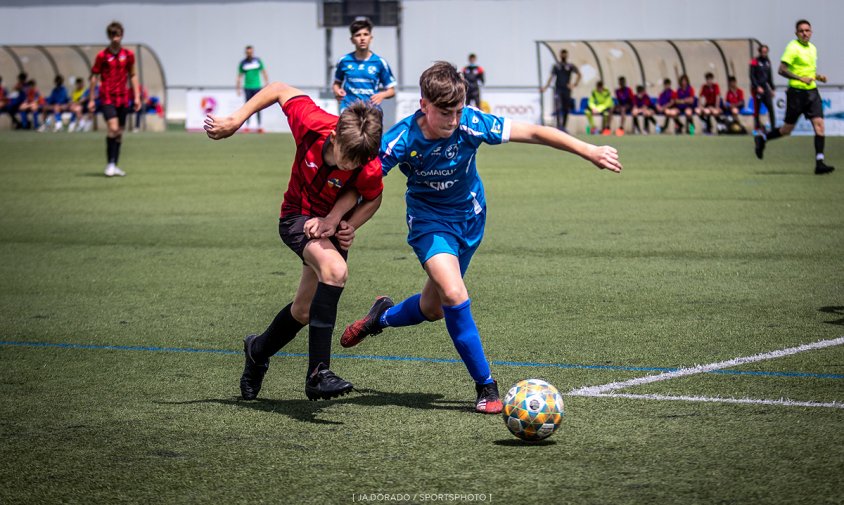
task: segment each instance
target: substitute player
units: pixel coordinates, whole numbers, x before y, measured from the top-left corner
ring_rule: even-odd
[[[242,397],[248,401],[257,397],[272,356],[293,339],[305,325],[309,325],[309,360],[305,383],[305,394],[310,400],[328,399],[345,394],[353,388],[352,384],[335,375],[330,369],[331,343],[338,303],[348,276],[346,257],[355,231],[371,217],[380,205],[383,188],[381,166],[378,157],[382,131],[381,111],[371,105],[360,102],[347,107],[339,118],[322,110],[300,90],[279,82],[267,85],[230,117],[207,116],[204,127],[209,137],[216,140],[228,137],[235,133],[251,115],[276,103],[280,104],[288,120],[296,145],[296,152],[290,180],[282,202],[279,232],[282,241],[300,257],[304,264],[294,300],[279,312],[263,334],[244,337],[245,364],[240,383]],[[345,212],[333,212],[332,208],[343,188],[354,188],[363,200],[354,210],[348,220],[341,220]]]
[[[696,99],[694,87],[690,83],[688,76],[685,73],[678,78],[678,87],[676,91],[675,107],[677,111],[677,121],[679,124],[679,117],[686,117],[686,123],[683,132],[693,136],[695,130],[694,123],[694,114],[696,106]],[[680,133],[680,131],[675,131],[675,133]]]
[[[827,82],[826,76],[817,73],[817,49],[810,41],[812,34],[811,24],[805,18],[796,23],[796,38],[788,44],[781,58],[778,74],[789,79],[788,88],[786,92],[787,103],[784,124],[778,128],[772,126],[770,131],[754,136],[756,157],[762,160],[767,141],[790,135],[801,113],[811,122],[815,132],[814,143],[816,155],[815,174],[821,175],[832,172],[835,168],[824,163],[825,133],[822,103],[816,81]]]
[[[137,111],[141,108],[139,82],[135,69],[135,55],[131,50],[121,47],[124,29],[121,23],[114,21],[107,26],[106,33],[111,42],[108,46],[97,54],[91,72],[89,90],[96,90],[100,80],[99,99],[108,128],[106,140],[107,148],[107,165],[104,172],[107,177],[126,176],[125,172],[117,167],[126,119],[129,109],[130,103],[134,98],[134,110]],[[95,111],[96,102],[93,91],[89,96],[88,110]],[[131,83],[132,98],[129,95],[128,83]]]
[[[650,128],[649,126],[652,122],[656,127],[656,122],[654,118],[654,106],[649,95],[643,85],[637,85],[635,94],[633,97],[633,108],[632,112],[634,133],[640,133],[649,134]],[[641,129],[639,120],[640,116],[644,118],[644,130]]]
[[[633,99],[634,94],[632,89],[626,84],[626,78],[622,76],[618,80],[619,87],[615,91],[616,99],[614,109],[614,113],[620,115],[620,124],[616,131],[616,136],[623,136],[625,133],[625,125],[627,115],[632,115],[632,111],[634,106]]]
[[[379,108],[384,100],[395,96],[396,81],[386,60],[371,51],[370,46],[373,38],[372,33],[372,24],[367,18],[355,20],[350,26],[351,40],[356,49],[341,58],[336,67],[333,89],[336,98],[340,103],[340,112],[357,100],[373,104]]]
[[[474,381],[477,395],[475,407],[477,412],[493,414],[502,411],[497,384],[492,375],[471,310],[471,302],[463,277],[483,237],[486,215],[484,188],[476,167],[476,155],[481,143],[498,144],[510,141],[544,145],[576,154],[602,168],[620,173],[622,166],[614,147],[590,145],[551,127],[516,122],[465,106],[466,84],[456,67],[450,63],[439,61],[422,73],[420,80],[421,95],[420,109],[391,128],[382,140],[381,161],[385,174],[397,167],[408,180],[406,193],[408,240],[428,276],[422,291],[395,305],[388,297],[379,297],[366,316],[346,328],[340,342],[345,347],[354,346],[367,336],[379,333],[386,327],[408,326],[443,319],[456,349]]]
[[[699,106],[695,112],[700,118],[704,125],[704,133],[708,135],[713,133],[713,118],[720,125],[721,108],[720,110],[721,91],[719,85],[714,79],[714,74],[711,72],[705,72],[705,82],[700,89],[700,97]]]

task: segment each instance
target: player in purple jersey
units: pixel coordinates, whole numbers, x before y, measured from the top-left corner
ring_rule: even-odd
[[[682,131],[691,135],[694,135],[694,115],[696,103],[695,89],[691,85],[688,75],[684,74],[679,77],[678,89],[676,91],[676,98],[675,105],[678,111],[678,118],[681,116],[687,119]],[[675,130],[675,133],[680,133],[680,130]]]
[[[633,93],[631,88],[626,85],[626,78],[622,76],[618,80],[619,87],[615,91],[616,103],[614,107],[614,113],[620,115],[620,124],[616,131],[616,136],[623,136],[625,132],[625,124],[627,115],[632,114],[633,104]]]
[[[648,94],[643,85],[636,86],[636,93],[633,97],[633,107],[632,112],[634,133],[640,133],[649,134],[650,130],[650,124],[653,123],[656,127],[656,122],[654,118],[654,107]],[[644,117],[644,130],[641,129],[639,119],[640,117]]]
[[[671,88],[671,78],[665,78],[663,82],[663,90],[658,96],[656,104],[656,113],[664,116],[664,122],[660,130],[665,133],[668,132],[668,122],[673,119],[676,125],[676,129],[679,131],[681,125],[677,117],[678,111],[675,105],[676,101],[676,92]]]

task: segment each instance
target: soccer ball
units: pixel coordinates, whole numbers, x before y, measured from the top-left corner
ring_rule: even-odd
[[[564,413],[564,406],[562,397],[556,388],[543,380],[535,379],[525,379],[511,387],[504,399],[503,418],[509,430],[518,438],[528,441],[536,441],[544,439],[553,434],[561,424]]]

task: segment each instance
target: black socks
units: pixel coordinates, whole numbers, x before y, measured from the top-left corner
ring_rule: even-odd
[[[332,286],[319,282],[310,309],[309,336],[309,356],[308,375],[321,363],[330,366],[331,343],[335,324],[339,299],[343,291],[343,287]]]
[[[106,137],[107,149],[107,159],[108,163],[117,164],[119,159],[119,154],[121,142],[121,139],[117,137]]]
[[[257,362],[261,362],[277,353],[282,348],[291,341],[304,326],[292,316],[291,312],[292,302],[282,309],[275,317],[263,334],[259,335],[252,343],[252,353],[253,357]]]

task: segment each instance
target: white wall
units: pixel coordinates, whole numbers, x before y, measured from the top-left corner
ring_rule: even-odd
[[[683,0],[593,0],[589,1],[519,0],[403,0],[403,75],[398,76],[402,84],[413,85],[430,62],[442,58],[462,66],[469,52],[476,52],[492,86],[535,86],[538,78],[535,40],[586,39],[742,38],[754,37],[770,45],[776,58],[793,35],[794,21],[805,16],[813,23],[815,44],[819,47],[819,70],[828,75],[833,83],[844,84],[844,39],[839,28],[844,16],[844,2],[836,0],[715,0],[706,2]],[[320,87],[325,83],[325,31],[317,26],[317,2],[304,0],[253,2],[212,0],[204,2],[154,0],[98,2],[94,1],[20,0],[0,2],[0,44],[107,44],[104,28],[114,18],[126,25],[126,43],[143,42],[153,48],[163,64],[170,91],[170,112],[176,112],[179,101],[178,87],[234,86],[237,64],[247,43],[255,46],[256,54],[265,60],[270,77],[304,87]],[[395,28],[376,28],[373,50],[388,59],[399,74]],[[334,29],[332,49],[334,60],[351,49],[346,29]]]

